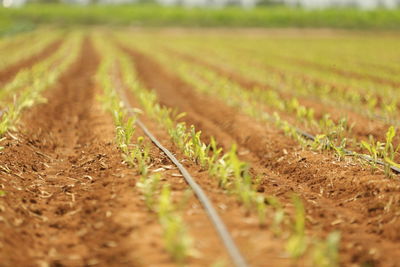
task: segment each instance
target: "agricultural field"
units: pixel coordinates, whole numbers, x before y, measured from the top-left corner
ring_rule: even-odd
[[[398,266],[400,261],[400,157],[399,153],[400,99],[400,36],[394,32],[380,32],[315,29],[221,29],[147,28],[93,26],[72,28],[43,27],[0,38],[0,266],[327,266]]]

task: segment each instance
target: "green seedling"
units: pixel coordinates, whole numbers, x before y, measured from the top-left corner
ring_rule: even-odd
[[[367,142],[363,140],[361,142],[361,147],[365,149],[369,152],[369,154],[373,160],[373,161],[370,162],[373,167],[375,168],[377,167],[376,162],[379,158],[383,157],[385,144],[378,141],[375,142],[375,141],[372,135],[370,135],[369,138],[369,142]]]
[[[257,213],[259,221],[260,226],[265,226],[267,218],[266,217],[267,206],[266,205],[264,196],[260,195],[255,195]]]
[[[291,236],[290,236],[286,246],[287,251],[291,257],[296,259],[303,255],[306,250],[308,245],[308,241],[305,232],[305,213],[304,206],[302,202],[298,196],[294,195],[292,199],[295,209],[295,218]]]
[[[350,133],[353,126],[353,125],[349,126],[346,118],[341,118],[337,124],[332,120],[330,118],[329,114],[325,114],[321,120],[319,122],[319,126],[324,135],[327,137],[332,144],[335,144],[336,140],[341,140],[345,137],[343,136],[347,133]]]
[[[218,148],[217,143],[214,137],[211,137],[210,142],[207,148],[207,151],[209,155],[211,156],[207,157],[208,162],[207,162],[209,173],[215,175],[216,170],[218,167],[218,161],[222,152],[222,148]]]
[[[295,114],[300,119],[305,121],[306,122],[312,122],[315,120],[314,115],[314,111],[312,108],[308,108],[304,106],[300,105],[299,101],[295,98],[285,102],[285,104],[287,111]]]
[[[339,254],[340,232],[333,232],[328,235],[325,241],[321,241],[316,243],[313,249],[312,256],[312,266],[329,267],[335,267],[339,266]]]
[[[196,132],[194,126],[191,126],[191,144],[193,147],[191,156],[194,158],[196,163],[200,165],[203,169],[207,169],[208,159],[208,153],[207,146],[202,142],[200,138],[201,134],[201,131]]]
[[[231,171],[228,164],[226,160],[228,156],[227,154],[226,154],[222,156],[215,165],[215,166],[210,174],[218,178],[218,182],[220,187],[225,189],[228,188],[229,183],[229,179]]]
[[[397,110],[398,103],[397,103],[396,99],[392,99],[389,103],[384,104],[383,110],[387,117],[392,118],[396,114]]]
[[[374,112],[375,109],[378,103],[378,99],[373,95],[371,94],[367,94],[365,97],[366,103],[367,101],[367,106],[369,111]]]
[[[171,137],[173,142],[178,146],[178,148],[182,150],[186,155],[190,153],[186,145],[190,137],[190,135],[191,134],[187,133],[187,128],[185,123],[183,122],[179,123],[177,123],[175,127],[169,128],[168,131]]]
[[[133,117],[130,117],[125,123],[121,121],[123,117],[120,118],[120,116],[124,116],[122,112],[118,112],[118,116],[115,116],[116,120],[115,121],[117,126],[116,129],[116,141],[118,146],[125,155],[129,154],[129,145],[133,136],[135,132],[136,127],[135,126],[135,120],[137,120]]]
[[[400,145],[395,148],[394,149],[393,140],[396,134],[396,129],[392,126],[390,126],[386,134],[386,141],[384,149],[384,153],[383,157],[385,162],[384,169],[386,177],[390,178],[393,177],[393,174],[390,167],[390,162],[394,162],[395,155],[399,149]]]
[[[338,146],[334,146],[334,144],[332,147],[334,150],[337,156],[339,161],[343,160],[348,153],[347,154],[346,147],[347,139],[345,138],[343,138]]]
[[[267,196],[265,200],[265,202],[275,210],[274,218],[273,220],[272,229],[275,235],[278,236],[282,233],[281,225],[285,217],[285,213],[283,209],[282,205],[276,197],[272,196]]]
[[[131,151],[131,156],[137,163],[138,168],[139,170],[139,174],[145,176],[148,174],[148,163],[149,165],[151,159],[149,154],[150,150],[148,145],[144,144],[144,139],[141,135],[137,140],[137,144],[133,145],[133,149]]]
[[[155,209],[156,199],[157,192],[159,188],[159,183],[161,178],[161,174],[154,174],[147,177],[143,176],[142,176],[139,182],[137,182],[136,186],[140,189],[144,197],[146,205],[149,210],[153,210]]]
[[[316,135],[314,140],[311,145],[312,149],[317,150],[326,150],[330,149],[332,144],[328,137],[324,134],[318,134],[320,135]]]
[[[192,242],[190,237],[188,236],[186,228],[181,217],[176,214],[174,205],[172,201],[170,188],[166,184],[162,189],[158,204],[158,214],[161,225],[163,229],[163,237],[167,250],[175,261],[179,263],[183,263],[188,256],[190,255]]]
[[[385,176],[389,178],[393,176],[390,166],[392,165],[396,166],[394,163],[395,156],[400,146],[394,147],[393,142],[396,132],[395,127],[391,126],[386,133],[386,139],[384,144],[378,141],[375,142],[374,138],[371,135],[369,138],[369,142],[361,141],[361,146],[368,151],[373,160],[371,163],[372,166],[377,167],[375,161],[379,159],[383,159],[384,163],[384,170]]]

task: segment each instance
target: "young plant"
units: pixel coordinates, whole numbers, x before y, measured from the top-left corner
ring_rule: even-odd
[[[378,141],[375,142],[375,141],[372,135],[370,135],[369,138],[369,142],[367,142],[363,140],[361,142],[361,147],[365,149],[369,152],[369,154],[373,160],[373,161],[370,162],[373,167],[376,168],[376,162],[379,158],[383,156],[385,144]]]
[[[208,169],[209,173],[215,175],[216,171],[216,170],[218,167],[218,162],[222,152],[222,148],[217,146],[217,143],[214,137],[210,137],[210,142],[207,148],[207,154],[210,155],[207,159],[208,163],[207,161]]]
[[[333,146],[333,148],[337,156],[339,161],[343,160],[348,153],[346,149],[347,138],[343,138],[338,146]]]
[[[378,141],[375,142],[374,138],[371,135],[369,138],[369,142],[361,141],[362,148],[366,149],[373,160],[371,163],[376,169],[376,161],[379,159],[383,159],[384,165],[384,172],[386,177],[390,178],[394,175],[391,170],[391,165],[396,166],[395,160],[395,156],[400,146],[394,147],[393,140],[396,134],[396,129],[391,125],[386,133],[386,139],[384,144]]]
[[[327,237],[325,241],[316,242],[313,248],[312,257],[312,266],[329,267],[339,267],[339,254],[340,232],[331,232]]]
[[[148,146],[149,145],[144,144],[144,139],[141,135],[137,140],[137,144],[133,145],[133,148],[130,153],[132,159],[136,161],[139,172],[142,176],[147,176],[148,172],[148,166],[150,162],[150,156],[149,154],[150,150]]]
[[[296,259],[303,255],[307,248],[308,244],[308,240],[305,233],[305,213],[304,206],[301,200],[297,195],[293,195],[292,199],[295,209],[295,218],[292,233],[287,243],[286,248],[290,256]]]
[[[158,195],[159,183],[161,178],[161,174],[155,174],[147,176],[142,176],[140,180],[136,184],[136,185],[141,191],[144,197],[146,205],[147,206],[149,210],[155,210],[156,198],[157,193]]]
[[[384,156],[383,154],[384,162],[384,169],[386,177],[390,178],[394,176],[391,170],[391,166],[390,162],[394,162],[395,156],[400,146],[400,145],[395,148],[394,147],[393,142],[396,132],[395,128],[392,126],[390,126],[386,134],[386,141],[384,149]]]
[[[118,146],[125,155],[129,155],[129,145],[131,144],[131,140],[135,132],[135,123],[136,119],[134,117],[130,117],[124,122],[123,120],[125,116],[125,114],[121,111],[114,111],[115,116],[114,117],[116,125],[116,141]]]
[[[169,252],[175,261],[179,263],[183,263],[188,256],[191,254],[192,239],[188,236],[186,228],[181,217],[175,212],[175,208],[172,200],[171,193],[169,186],[165,185],[162,189],[158,204],[158,214],[160,223],[163,229],[163,236],[167,251]]]
[[[276,236],[279,236],[281,233],[282,232],[281,225],[284,220],[285,216],[285,213],[283,209],[282,205],[278,199],[276,197],[272,196],[267,196],[265,200],[265,202],[275,210],[274,219],[273,218],[272,229],[273,231]]]
[[[208,149],[207,145],[202,142],[200,138],[201,134],[201,131],[196,132],[194,126],[191,126],[191,132],[190,130],[191,136],[191,146],[193,146],[192,153],[191,157],[192,156],[197,164],[199,164],[203,169],[207,169],[208,159]]]

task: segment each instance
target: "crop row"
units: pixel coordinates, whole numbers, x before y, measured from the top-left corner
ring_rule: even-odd
[[[68,68],[76,59],[80,50],[80,44],[82,40],[82,34],[76,32],[69,35],[61,48],[46,59],[36,64],[30,68],[21,70],[14,78],[12,81],[4,85],[0,94],[1,108],[3,112],[0,121],[0,134],[1,136],[14,126],[18,120],[23,110],[32,106],[37,103],[47,101],[42,95],[42,92],[50,87],[54,86],[60,75],[65,72]]]
[[[201,140],[201,132],[197,132],[193,126],[187,127],[185,122],[177,122],[184,116],[171,109],[164,107],[159,104],[155,93],[144,88],[140,84],[134,74],[135,70],[129,58],[126,54],[121,53],[119,57],[122,62],[122,75],[124,81],[135,95],[146,115],[155,120],[166,129],[172,140],[183,153],[200,167],[217,179],[220,186],[227,193],[234,196],[251,212],[258,214],[260,226],[266,225],[267,213],[273,212],[272,222],[267,222],[276,233],[281,232],[282,223],[292,229],[287,237],[287,251],[292,257],[297,258],[313,250],[314,262],[329,262],[335,265],[337,258],[331,256],[337,248],[337,233],[332,233],[326,241],[319,241],[314,238],[307,237],[305,229],[305,212],[301,201],[295,196],[293,200],[296,207],[295,216],[291,218],[283,211],[282,206],[275,197],[261,194],[256,191],[258,179],[251,174],[249,163],[242,161],[238,158],[236,145],[232,146],[225,154],[212,137],[208,143]],[[334,249],[329,251],[328,247]]]
[[[225,151],[219,146],[214,138],[204,141],[199,131],[184,122],[185,114],[161,105],[155,92],[148,90],[139,82],[135,68],[135,63],[128,54],[107,40],[104,35],[92,35],[96,49],[101,56],[101,61],[96,77],[97,82],[103,90],[102,102],[113,117],[115,125],[116,141],[126,163],[136,170],[140,178],[136,187],[142,192],[145,203],[149,210],[157,214],[163,233],[166,249],[176,261],[182,263],[192,252],[190,238],[179,207],[175,202],[168,182],[162,182],[162,176],[151,172],[152,160],[149,151],[149,144],[144,137],[140,136],[136,128],[136,120],[142,113],[162,127],[168,134],[171,140],[181,152],[201,169],[218,181],[221,191],[236,198],[249,212],[258,216],[261,230],[267,226],[286,242],[286,252],[295,259],[302,257],[310,258],[314,265],[327,266],[336,266],[338,259],[339,234],[335,233],[330,234],[325,241],[307,235],[304,205],[298,197],[293,197],[294,214],[284,211],[283,205],[276,198],[256,191],[259,180],[249,164],[238,157],[236,144]],[[345,156],[346,138],[351,129],[345,118],[337,123],[327,116],[320,119],[315,118],[312,110],[304,106],[295,98],[284,98],[274,91],[260,89],[248,90],[227,78],[222,77],[212,69],[171,56],[159,49],[149,51],[160,62],[174,72],[200,93],[219,99],[249,116],[268,123],[274,122],[277,126],[305,146],[318,150],[332,149],[341,158]],[[0,131],[2,135],[13,127],[24,109],[44,100],[41,92],[55,85],[60,75],[66,71],[78,57],[83,36],[79,31],[68,35],[62,46],[52,55],[28,69],[21,70],[12,81],[5,85],[0,95],[4,112],[0,124]],[[390,127],[386,135],[386,143],[373,140],[358,143],[376,159],[383,159],[388,164],[395,164],[395,154],[397,150],[393,143],[395,129]],[[143,111],[137,110],[136,116],[123,104],[119,96],[120,91],[125,89],[132,93]],[[126,47],[134,46],[146,51],[147,42],[129,38],[127,35],[118,35],[118,40]],[[318,133],[316,140],[311,142],[299,134],[297,126],[304,126]],[[50,36],[47,42],[55,40],[59,33]],[[390,171],[386,170],[389,177]]]
[[[300,42],[296,42],[297,45],[293,46],[293,41],[290,45],[287,43],[278,47],[274,47],[280,55],[286,54],[292,56],[299,60],[298,63],[316,63],[322,67],[340,66],[344,73],[351,73],[355,74],[354,78],[361,80],[375,80],[371,77],[379,77],[385,80],[396,82],[400,81],[394,72],[399,69],[394,60],[399,55],[395,48],[397,42],[396,38],[387,38],[384,45],[379,41],[368,38],[369,43],[360,46],[360,40],[347,40],[346,43],[342,42],[342,49],[338,51],[337,48],[338,44],[331,43],[331,40],[319,40],[312,42],[306,41]],[[386,51],[378,55],[377,51]],[[386,68],[379,65],[379,63],[386,66]],[[303,53],[298,53],[303,50]]]
[[[331,71],[325,71],[321,68],[308,68],[306,76],[304,72],[305,66],[301,64],[295,64],[295,59],[289,60],[286,55],[290,53],[290,49],[283,49],[279,47],[275,47],[273,42],[263,42],[263,45],[257,44],[248,40],[244,41],[228,38],[209,38],[206,42],[201,42],[195,38],[166,42],[167,46],[175,50],[189,54],[195,50],[198,58],[229,69],[234,67],[233,71],[272,88],[281,94],[288,94],[298,97],[306,97],[319,100],[333,106],[341,105],[343,107],[375,119],[382,117],[388,122],[398,120],[399,98],[395,88],[382,84],[371,83],[365,84],[358,79],[351,79],[351,77],[338,75]],[[284,43],[283,48],[288,48],[284,40],[277,40],[276,43]],[[150,37],[151,44],[158,43],[154,37]],[[297,51],[292,57],[303,55]],[[256,49],[262,46],[262,50]]]
[[[36,36],[40,33],[42,29],[39,30],[26,32],[25,33],[21,33],[17,35],[0,38],[0,52],[4,52],[10,49],[20,46],[24,46],[26,42],[27,42]]]
[[[399,99],[396,93],[396,87],[353,78],[340,69],[319,63],[292,58],[279,57],[275,57],[268,54],[264,55],[261,53],[254,53],[249,56],[256,58],[255,64],[268,71],[274,69],[278,69],[283,74],[281,81],[292,89],[302,89],[299,95],[306,96],[312,96],[322,99],[326,102],[339,101],[347,108],[352,107],[355,111],[372,115],[377,114],[389,120],[398,119],[397,114],[399,107]],[[268,74],[264,70],[264,75]],[[306,69],[307,75],[304,74]]]
[[[153,56],[176,72],[189,84],[201,93],[218,97],[228,104],[240,110],[244,113],[259,120],[269,123],[273,122],[286,133],[292,136],[303,145],[315,150],[333,150],[337,155],[339,159],[343,159],[347,155],[363,158],[364,156],[360,154],[347,152],[348,147],[358,151],[363,151],[371,156],[376,160],[380,158],[385,162],[384,172],[389,177],[393,176],[390,170],[390,165],[396,165],[395,159],[398,148],[394,146],[393,142],[395,131],[394,127],[389,127],[386,136],[385,142],[375,141],[372,137],[368,140],[356,140],[356,138],[351,136],[351,126],[344,117],[337,122],[333,121],[328,114],[319,119],[314,116],[313,110],[301,105],[295,98],[289,99],[282,98],[274,91],[262,89],[247,90],[229,79],[222,77],[215,72],[206,67],[187,62],[183,60],[176,59],[172,61],[169,55],[161,52],[152,52]],[[316,138],[310,142],[298,129],[299,126],[309,129],[316,133]],[[378,167],[373,161],[371,164],[374,169]],[[135,42],[136,46],[140,46],[140,42]],[[146,44],[140,47],[148,47]],[[390,150],[389,147],[395,147]]]
[[[319,101],[326,104],[337,107],[339,104],[341,108],[348,109],[373,119],[382,118],[388,123],[399,120],[397,115],[399,109],[398,98],[393,90],[385,90],[384,86],[380,86],[380,90],[376,90],[375,87],[363,87],[357,82],[353,84],[347,84],[348,80],[342,83],[334,77],[325,77],[318,73],[313,73],[313,71],[307,70],[307,74],[304,74],[304,67],[294,67],[295,65],[290,62],[282,62],[275,60],[270,56],[263,57],[257,54],[252,54],[244,56],[237,52],[234,56],[227,54],[222,59],[225,63],[230,58],[238,56],[232,63],[235,67],[235,71],[243,74],[250,73],[254,80],[266,85],[281,94],[288,94],[294,97],[300,97]],[[219,56],[221,59],[221,52]]]
[[[29,40],[22,40],[23,44],[21,45],[16,45],[12,46],[8,45],[3,48],[2,54],[7,54],[7,56],[3,57],[0,62],[0,71],[5,69],[10,66],[16,63],[33,56],[33,55],[37,54],[43,50],[47,46],[53,42],[61,37],[61,32],[55,31],[39,31],[34,36],[30,36]]]
[[[165,243],[165,247],[175,261],[182,263],[193,251],[191,241],[192,240],[187,231],[187,227],[183,220],[177,205],[175,204],[171,195],[170,183],[165,182],[162,186],[160,182],[162,177],[159,173],[151,174],[149,169],[153,159],[149,155],[149,145],[143,141],[146,139],[142,136],[138,136],[136,140],[132,140],[135,135],[136,129],[136,116],[128,112],[128,108],[124,106],[119,96],[117,89],[121,85],[119,81],[118,72],[121,65],[121,60],[116,53],[103,39],[96,36],[95,43],[97,50],[103,54],[102,60],[97,73],[96,78],[98,82],[103,90],[103,96],[101,99],[105,107],[112,115],[115,123],[116,143],[123,155],[124,160],[127,164],[136,169],[141,178],[136,185],[139,188],[143,195],[145,203],[149,211],[156,213],[163,231],[163,236]]]
[[[268,59],[279,64],[293,65],[293,68],[305,67],[312,71],[318,72],[323,75],[331,76],[347,83],[358,83],[365,86],[379,83],[378,79],[374,79],[379,77],[383,83],[391,84],[399,81],[395,73],[398,68],[394,59],[399,56],[395,48],[397,42],[397,38],[387,38],[383,47],[381,40],[377,40],[373,38],[364,38],[364,42],[370,42],[361,46],[362,39],[354,40],[345,36],[344,40],[320,39],[309,39],[306,37],[298,38],[273,38],[269,39],[265,38],[250,40],[231,42],[230,48],[235,48],[234,50],[241,51],[252,56],[260,56],[264,59]],[[386,66],[390,66],[391,71],[384,67],[380,68],[375,66],[378,62],[387,62]],[[219,45],[227,45],[223,40]],[[384,50],[384,53],[376,53]],[[340,69],[335,67],[340,65]]]

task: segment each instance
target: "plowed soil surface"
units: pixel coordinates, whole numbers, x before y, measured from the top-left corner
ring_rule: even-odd
[[[57,84],[46,92],[47,103],[38,105],[24,114],[17,131],[8,134],[1,144],[4,148],[0,155],[1,175],[1,187],[6,193],[6,197],[0,198],[0,222],[2,226],[0,237],[0,266],[175,266],[164,246],[161,227],[155,214],[148,210],[135,184],[140,178],[136,171],[130,168],[124,163],[115,143],[115,127],[111,118],[102,108],[97,98],[101,91],[93,78],[100,63],[99,53],[95,51],[90,38],[86,38],[79,58],[60,79]],[[256,266],[263,266],[265,255],[273,265],[290,265],[289,260],[282,254],[283,246],[270,231],[260,231],[258,220],[237,203],[235,199],[219,189],[217,183],[196,165],[187,160],[183,162],[194,177],[205,189],[225,221],[235,240],[246,255],[247,260]],[[192,195],[187,196],[188,187],[179,172],[161,152],[147,140],[151,148],[152,170],[162,170],[162,183],[170,183],[176,202],[187,199],[182,213],[189,232],[193,239],[194,252],[187,262],[190,266],[209,266],[215,263],[231,263],[215,230],[197,199]],[[141,118],[162,143],[181,159],[185,157],[172,144],[166,132],[146,117]],[[134,96],[129,96],[133,106],[137,106]],[[134,138],[144,135],[139,129]]]
[[[148,209],[136,184],[141,177],[136,170],[125,163],[115,142],[115,128],[112,116],[104,110],[97,98],[102,94],[101,85],[94,77],[101,62],[101,51],[96,51],[90,34],[84,39],[78,59],[45,94],[47,102],[33,107],[26,111],[16,128],[1,139],[0,144],[4,148],[0,153],[0,189],[6,193],[0,197],[0,266],[177,266],[165,249],[162,229],[156,214]],[[237,143],[239,157],[252,165],[252,173],[261,178],[260,193],[277,197],[282,203],[285,211],[292,215],[293,210],[292,197],[294,193],[301,197],[305,205],[307,235],[324,239],[332,231],[341,231],[340,262],[342,266],[400,266],[400,180],[388,179],[354,159],[339,161],[329,152],[318,153],[304,149],[274,126],[257,122],[216,98],[201,94],[151,55],[137,48],[114,43],[128,54],[135,66],[140,83],[147,88],[155,91],[161,104],[188,114],[180,120],[201,130],[203,141],[213,136],[226,151],[232,144]],[[308,262],[291,260],[285,252],[284,238],[271,232],[273,216],[272,209],[265,226],[261,227],[256,216],[248,212],[233,196],[219,187],[216,180],[182,154],[171,141],[167,131],[143,113],[140,118],[152,132],[185,166],[211,199],[250,266],[306,266]],[[150,148],[151,162],[150,172],[162,174],[161,185],[170,184],[175,202],[183,204],[181,213],[193,242],[193,250],[186,263],[190,266],[232,265],[224,247],[201,205],[191,192],[177,169],[162,152],[146,138],[145,142]],[[62,40],[52,44],[40,53],[0,73],[0,84],[8,82],[22,68],[31,66],[59,48]],[[350,119],[357,123],[354,135],[361,139],[368,131],[382,138],[383,124],[371,122],[357,113]],[[237,74],[209,65],[194,57],[182,57],[193,63],[205,65],[250,89],[253,83]],[[127,95],[131,107],[141,108],[137,99],[121,81],[119,66],[115,65],[114,88]],[[340,112],[338,107],[327,107],[311,99],[303,99],[304,103],[315,109],[317,113]],[[145,134],[138,128],[134,134],[135,139]],[[360,126],[369,122],[367,130]]]
[[[380,266],[396,266],[400,259],[399,235],[395,229],[399,229],[398,209],[388,204],[392,201],[398,205],[400,200],[398,193],[400,182],[396,180],[387,180],[383,175],[371,173],[368,167],[364,168],[357,162],[339,162],[330,154],[319,154],[301,149],[295,142],[281,133],[272,125],[261,125],[249,118],[240,114],[220,101],[196,93],[196,90],[180,79],[176,74],[169,72],[166,66],[162,66],[148,55],[132,48],[126,48],[136,64],[139,77],[146,86],[156,91],[162,104],[171,107],[177,107],[188,114],[184,119],[189,125],[193,124],[206,135],[214,136],[225,148],[235,142],[241,149],[242,158],[250,162],[257,172],[263,174],[263,189],[266,193],[279,196],[282,201],[289,205],[290,195],[294,192],[302,196],[306,205],[308,224],[312,234],[323,236],[329,231],[338,230],[342,233],[341,254],[341,261],[345,266],[351,264],[376,264]]]
[[[8,81],[12,79],[21,69],[28,68],[32,66],[36,63],[42,60],[55,51],[59,48],[62,43],[61,40],[57,40],[46,47],[40,52],[38,53],[11,66],[8,66],[6,69],[0,70],[0,85],[4,84]]]
[[[164,249],[157,219],[148,212],[134,187],[138,176],[123,163],[120,154],[114,142],[114,126],[111,117],[104,113],[96,98],[97,90],[93,78],[99,63],[99,58],[88,39],[83,46],[80,58],[61,78],[57,86],[48,91],[47,96],[48,102],[37,106],[25,114],[19,131],[7,137],[1,144],[5,147],[0,156],[0,160],[2,168],[0,185],[7,195],[0,199],[0,222],[2,226],[0,237],[0,266],[146,266],[147,261],[156,266],[171,266],[171,261]]]

